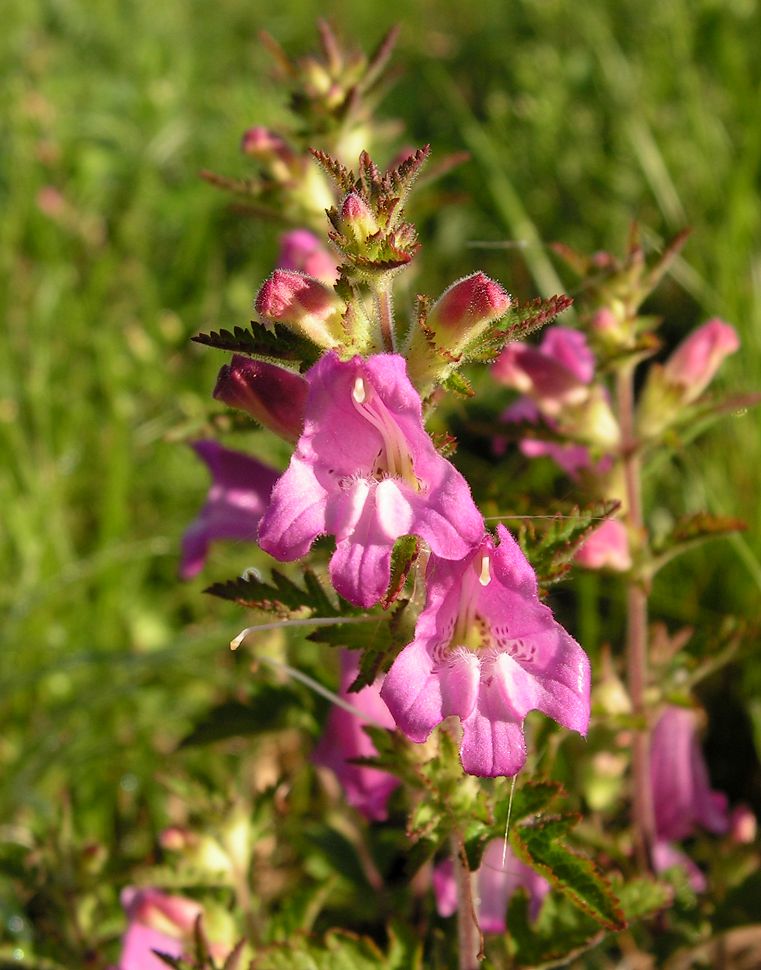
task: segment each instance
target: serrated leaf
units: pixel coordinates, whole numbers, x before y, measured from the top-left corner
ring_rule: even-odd
[[[463,359],[484,362],[491,362],[508,342],[521,340],[534,331],[551,321],[559,314],[572,305],[573,299],[564,293],[547,298],[538,298],[530,302],[514,304],[502,318],[477,337],[463,352]]]
[[[326,173],[335,183],[341,193],[346,194],[350,192],[354,187],[355,179],[354,173],[348,169],[338,160],[322,150],[314,148],[309,148],[310,152]]]
[[[532,825],[515,826],[511,831],[510,838],[517,855],[563,893],[580,909],[607,929],[617,931],[626,927],[626,921],[618,901],[607,881],[591,859],[571,849],[561,841],[578,819],[574,816],[542,817]]]
[[[198,334],[192,338],[194,342],[218,349],[279,362],[286,361],[299,364],[302,372],[319,359],[320,349],[308,339],[295,333],[286,326],[276,323],[273,330],[253,321],[249,329],[235,326],[232,332],[225,329]]]
[[[270,583],[250,574],[224,582],[214,584],[206,589],[205,593],[235,602],[246,608],[272,613],[284,618],[300,614],[306,609],[316,616],[339,616],[342,612],[332,601],[325,591],[316,575],[309,569],[304,570],[304,588],[273,568]]]

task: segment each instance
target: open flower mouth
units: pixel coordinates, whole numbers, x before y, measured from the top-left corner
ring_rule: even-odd
[[[422,485],[416,476],[414,470],[414,462],[400,428],[389,413],[385,405],[370,383],[365,381],[362,376],[357,376],[351,392],[352,402],[358,414],[376,430],[382,439],[382,445],[374,460],[369,475],[378,481],[388,478],[394,478],[405,482],[416,491],[422,491]]]

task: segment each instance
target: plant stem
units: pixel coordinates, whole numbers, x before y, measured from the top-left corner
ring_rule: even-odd
[[[392,299],[390,287],[386,287],[377,291],[376,298],[378,309],[381,334],[384,350],[392,353],[396,351]]]
[[[627,591],[627,679],[634,717],[641,723],[635,732],[632,750],[632,779],[633,793],[632,804],[635,853],[640,868],[645,871],[651,869],[651,853],[655,838],[654,814],[649,764],[649,730],[645,698],[648,676],[648,595],[641,578],[634,573],[629,580]],[[617,374],[617,402],[622,441],[621,448],[627,503],[626,514],[630,537],[639,552],[646,541],[641,496],[641,468],[634,424],[634,365],[628,365]]]
[[[479,963],[482,958],[482,939],[475,913],[471,874],[459,840],[456,835],[451,838],[451,848],[457,894],[458,950],[458,970],[478,970]]]

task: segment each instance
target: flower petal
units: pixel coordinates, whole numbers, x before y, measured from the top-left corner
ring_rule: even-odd
[[[443,720],[441,684],[426,646],[422,641],[415,640],[399,654],[386,677],[380,693],[400,729],[413,741],[421,742],[426,740],[435,726]]]

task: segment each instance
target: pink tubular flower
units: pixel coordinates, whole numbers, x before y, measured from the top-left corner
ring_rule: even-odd
[[[650,769],[657,837],[667,841],[678,841],[692,835],[697,825],[717,834],[725,834],[729,828],[726,795],[710,788],[707,768],[698,739],[698,713],[691,709],[671,705],[666,707],[651,734]]]
[[[230,364],[221,368],[213,394],[214,398],[232,407],[245,411],[263,426],[287,440],[295,442],[301,434],[308,386],[306,380],[299,374],[267,362],[234,355]]]
[[[504,411],[503,420],[537,422],[541,418],[549,428],[574,439],[605,448],[613,448],[619,440],[619,429],[603,389],[592,383],[594,375],[594,357],[582,333],[562,327],[554,327],[547,330],[543,340],[538,348],[519,342],[508,344],[492,367],[492,372],[497,380],[525,395]],[[584,445],[549,442],[529,438],[521,443],[521,450],[530,457],[548,455],[573,477],[592,462]]]
[[[576,552],[574,559],[577,564],[588,569],[608,569],[616,571],[626,571],[630,569],[632,564],[627,531],[623,523],[615,519],[607,519],[603,524],[593,531]]]
[[[512,855],[509,848],[503,863],[503,841],[496,839],[487,844],[476,877],[476,903],[478,919],[481,931],[488,934],[497,934],[506,932],[506,913],[509,900],[518,889],[523,889],[529,894],[529,918],[533,921],[537,919],[545,897],[550,890],[550,884],[531,868]],[[444,918],[453,915],[457,908],[457,896],[452,859],[445,859],[434,868],[433,882],[438,914]]]
[[[317,536],[327,533],[336,536],[336,548],[329,567],[334,588],[350,602],[367,608],[379,601],[389,584],[391,551],[397,538],[411,533],[425,540],[435,555],[444,559],[460,559],[479,541],[484,525],[464,478],[437,451],[423,427],[420,398],[407,377],[403,358],[394,354],[340,361],[335,353],[325,354],[306,375],[310,384],[303,431],[288,469],[274,487],[270,504],[258,528],[261,548],[283,562],[304,557]]]
[[[127,913],[129,924],[123,940],[118,970],[165,970],[166,964],[154,954],[154,950],[173,957],[182,957],[185,942],[191,938],[196,919],[202,912],[201,906],[194,901],[180,896],[170,896],[152,888],[140,889],[129,887],[122,892],[122,903]]]
[[[337,277],[336,259],[325,249],[314,234],[305,229],[296,229],[282,235],[280,239],[280,248],[277,264],[277,268],[302,272],[329,286],[333,284]]]
[[[663,366],[663,376],[668,384],[680,386],[683,390],[682,403],[690,403],[696,399],[710,383],[724,359],[730,354],[738,350],[740,345],[736,331],[732,326],[717,318],[712,318],[692,332],[675,350]]]
[[[207,465],[212,475],[212,483],[207,499],[198,516],[185,532],[182,542],[181,578],[190,579],[202,570],[210,542],[219,539],[236,539],[251,542],[256,541],[256,530],[279,473],[246,454],[225,448],[210,439],[193,443],[194,450]]]
[[[381,694],[400,729],[412,740],[421,743],[446,716],[457,715],[462,722],[461,760],[465,771],[478,776],[513,776],[523,767],[526,757],[523,722],[528,711],[538,709],[569,729],[586,734],[590,714],[590,664],[582,648],[554,619],[549,608],[538,600],[536,576],[513,536],[502,526],[498,526],[498,547],[487,533],[477,548],[460,561],[450,562],[431,556],[427,579],[427,603],[417,622],[414,640],[400,653],[386,677]]]
[[[332,769],[346,793],[347,801],[370,821],[386,820],[388,799],[399,783],[398,779],[384,771],[351,763],[351,759],[374,756],[377,752],[369,736],[363,729],[363,723],[358,716],[343,708],[334,705],[329,715],[323,736],[314,752],[313,760],[316,764]],[[368,686],[357,692],[349,693],[348,689],[358,674],[358,657],[346,649],[341,653],[341,669],[340,696],[366,715],[369,721],[392,730],[396,725],[380,695],[379,683]]]
[[[652,733],[650,747],[650,770],[657,841],[653,847],[653,866],[657,873],[678,865],[685,869],[691,886],[697,893],[706,890],[706,877],[692,860],[673,843],[688,837],[700,826],[716,834],[724,834],[730,829],[726,795],[710,788],[707,768],[698,739],[698,714],[694,710],[671,705],[665,708]]]

